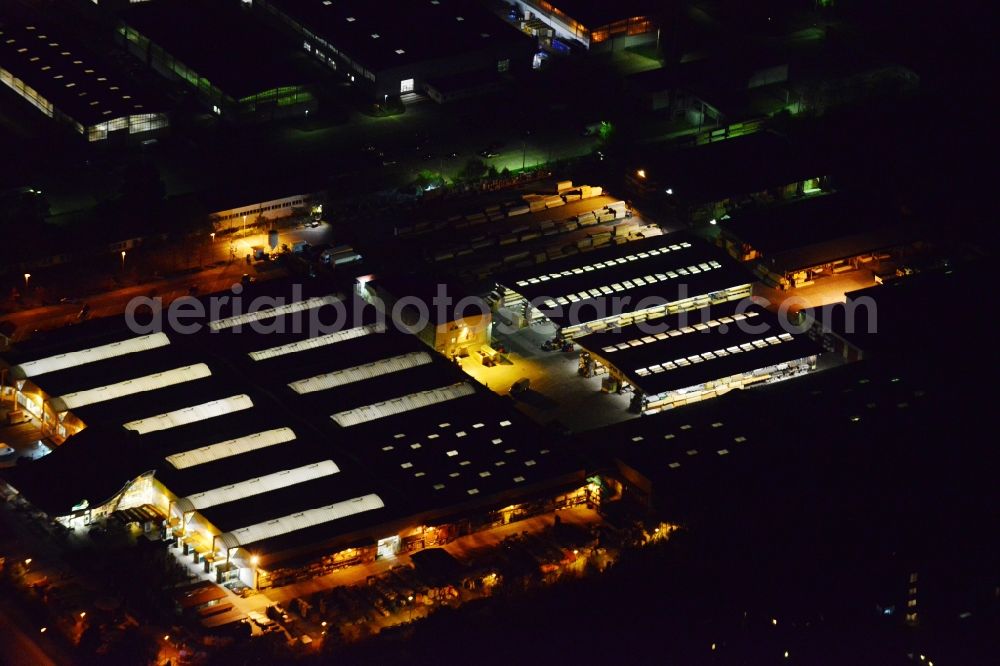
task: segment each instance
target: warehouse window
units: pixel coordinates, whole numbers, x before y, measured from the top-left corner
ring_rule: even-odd
[[[497,62],[497,70],[502,73],[509,71],[510,63],[510,59],[502,59]]]

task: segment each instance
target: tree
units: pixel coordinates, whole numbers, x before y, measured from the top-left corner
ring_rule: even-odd
[[[155,638],[134,628],[130,628],[124,631],[118,639],[109,645],[104,661],[111,664],[130,664],[141,665],[155,663],[159,650],[159,646]]]
[[[474,181],[482,178],[487,172],[487,165],[480,159],[476,158],[472,158],[468,160],[459,173],[459,178],[463,180]]]

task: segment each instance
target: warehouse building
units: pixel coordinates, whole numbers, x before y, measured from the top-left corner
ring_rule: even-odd
[[[489,307],[483,299],[469,296],[450,283],[433,281],[416,275],[401,275],[377,276],[367,275],[357,279],[356,288],[359,295],[391,315],[408,329],[429,347],[447,358],[464,357],[475,354],[484,347],[488,347],[492,338],[492,319]]]
[[[169,126],[168,117],[162,104],[150,100],[120,73],[112,70],[98,61],[70,39],[31,18],[4,10],[0,15],[0,81],[45,115],[70,128],[90,142],[113,140],[143,140],[164,132]]]
[[[465,0],[429,0],[414,2],[399,0],[377,3],[354,0],[257,0],[253,4],[296,32],[302,38],[302,48],[368,92],[374,102],[382,102],[389,98],[423,93],[429,83],[437,81],[435,98],[445,99],[442,89],[447,88],[447,98],[459,98],[465,90],[491,89],[497,75],[529,69],[535,48],[531,40],[476,3]]]
[[[568,42],[576,42],[591,50],[609,50],[628,47],[657,40],[659,28],[658,12],[662,10],[662,5],[650,0],[628,0],[624,2],[610,3],[599,0],[556,0],[550,3],[545,0],[514,0],[511,4],[517,7],[526,20],[538,19],[552,29],[556,38]]]
[[[131,53],[163,77],[188,85],[203,103],[216,114],[235,121],[261,121],[303,115],[318,108],[306,75],[295,61],[296,48],[293,41],[259,23],[250,13],[233,2],[204,3],[193,0],[153,0],[148,2],[132,4],[122,13],[118,29],[119,38]]]
[[[550,320],[556,327],[560,338],[569,339],[589,333],[715,304],[748,297],[751,291],[751,276],[737,263],[713,246],[684,233],[675,233],[632,241],[603,250],[582,253],[502,274],[496,278],[502,307],[509,309],[519,326],[528,326],[540,320]]]
[[[237,578],[250,586],[271,586],[447,541],[461,534],[588,500],[582,466],[553,436],[539,431],[496,396],[467,382],[461,372],[415,338],[381,322],[375,310],[310,282],[310,292],[289,295],[286,285],[262,285],[255,296],[271,299],[271,307],[256,311],[217,301],[197,301],[216,308],[199,331],[135,334],[121,320],[97,321],[28,345],[6,359],[16,400],[34,402],[52,428],[65,427],[65,440],[46,457],[5,471],[5,483],[36,508],[76,530],[134,510],[160,517],[153,526],[219,582]],[[335,330],[311,335],[295,322],[322,321]]]
[[[747,300],[722,302],[699,310],[670,315],[617,329],[578,337],[573,340],[584,350],[581,363],[597,364],[607,369],[612,390],[628,389],[633,392],[632,409],[648,414],[716,397],[733,390],[779,381],[804,374],[816,368],[817,355],[823,350],[812,339],[788,326],[783,327],[776,316]]]
[[[954,312],[978,312],[982,303],[993,298],[990,279],[992,266],[983,260],[969,263],[945,262],[940,266],[874,286],[845,293],[845,301],[803,311],[803,325],[811,325],[810,333],[830,351],[849,361],[889,358],[907,360],[925,355],[927,349],[948,349],[948,357],[957,361],[969,356],[977,359],[982,348],[991,345],[991,328],[986,326],[927,326],[927,304],[945,304]]]
[[[745,209],[720,223],[720,242],[733,257],[752,264],[754,272],[765,285],[782,289],[812,285],[817,278],[863,269],[872,270],[876,275],[885,265],[893,265],[915,253],[915,243],[922,234],[915,221],[873,195],[865,196],[843,192],[770,206]]]
[[[747,205],[763,205],[825,193],[833,189],[829,160],[783,136],[770,132],[756,132],[749,135],[668,152],[659,147],[645,151],[645,155],[636,159],[626,175],[630,189],[637,194],[666,204],[683,219],[693,224],[703,224],[717,221]]]

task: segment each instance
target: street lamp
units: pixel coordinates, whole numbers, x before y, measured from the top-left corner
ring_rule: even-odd
[[[216,232],[211,232],[210,235],[213,243],[214,245],[216,234]]]
[[[31,277],[31,273],[24,273],[25,287],[26,291],[28,289],[29,285],[29,281]]]
[[[250,558],[250,563],[253,568],[254,575],[253,580],[254,585],[253,586],[255,590],[258,589],[259,584],[258,581],[258,566],[260,560],[258,555],[252,555]]]
[[[645,179],[646,177],[646,173],[644,169],[639,169],[636,171],[636,175],[641,179]]]
[[[121,251],[121,257],[122,271],[124,271],[125,267],[125,265],[126,251],[122,250],[124,251]]]

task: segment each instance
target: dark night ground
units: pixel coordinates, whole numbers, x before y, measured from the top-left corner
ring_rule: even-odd
[[[978,310],[952,309],[948,303],[928,303],[923,325],[958,329],[935,344],[901,345],[899,357],[879,367],[860,366],[836,377],[799,380],[825,389],[822,398],[795,397],[743,415],[772,439],[719,471],[719,476],[683,483],[665,493],[664,504],[688,529],[666,544],[640,552],[604,575],[522,596],[501,597],[430,617],[402,641],[387,636],[363,646],[338,648],[325,663],[462,663],[545,664],[614,662],[688,664],[910,664],[907,653],[926,653],[939,665],[998,664],[1000,527],[993,377],[996,353],[976,343],[989,340],[995,299],[987,296]],[[905,173],[901,188],[919,191],[942,232],[985,248],[996,234],[983,212],[992,208],[986,180],[995,170],[981,128],[990,126],[980,92],[992,78],[985,53],[991,40],[975,35],[987,24],[912,3],[888,3],[861,18],[892,33],[887,49],[920,52],[915,65],[933,96],[939,124],[899,116],[899,154],[873,153],[871,168],[890,182]],[[845,417],[843,386],[864,375],[893,395],[892,376],[927,392],[909,408],[872,410],[857,424]],[[900,622],[907,569],[921,571],[921,626],[910,630]],[[233,651],[232,662],[275,663],[261,644],[251,643],[248,655]],[[896,604],[896,615],[880,618],[875,605],[885,598]],[[974,613],[967,621],[956,618],[963,609]],[[778,395],[796,394],[789,382]]]

